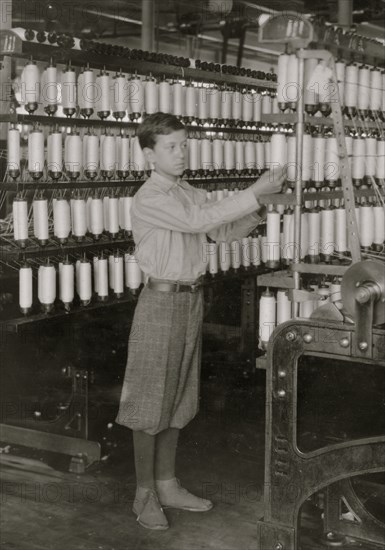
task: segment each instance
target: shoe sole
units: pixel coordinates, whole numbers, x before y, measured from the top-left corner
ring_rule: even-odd
[[[132,511],[135,516],[136,516],[136,520],[138,524],[147,529],[152,530],[165,530],[169,529],[169,525],[154,525],[146,524],[145,522],[141,521],[140,517],[133,509]]]
[[[213,504],[211,507],[202,509],[203,508],[194,508],[178,506],[166,505],[162,504],[162,508],[166,509],[169,508],[178,509],[186,511],[195,512],[207,512],[213,509]]]

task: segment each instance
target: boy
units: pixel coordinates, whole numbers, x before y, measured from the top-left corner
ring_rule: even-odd
[[[161,505],[197,512],[209,511],[213,505],[209,500],[199,498],[181,487],[175,476],[175,457],[179,431],[198,413],[202,321],[203,317],[203,294],[199,279],[206,273],[206,252],[207,236],[216,241],[231,241],[248,235],[260,221],[258,196],[280,191],[284,178],[282,169],[274,176],[266,173],[246,190],[217,202],[206,202],[206,191],[194,188],[180,178],[184,170],[187,151],[187,134],[182,123],[172,114],[156,113],[147,117],[138,130],[138,138],[145,157],[153,168],[152,175],[135,195],[131,210],[133,233],[139,265],[149,279],[141,293],[135,312],[128,347],[128,357],[119,410],[116,422],[133,430],[133,436],[137,487],[133,510],[140,525],[149,529],[168,529],[168,522]]]

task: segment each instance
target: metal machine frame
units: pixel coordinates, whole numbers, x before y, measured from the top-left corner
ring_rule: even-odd
[[[297,443],[297,360],[303,354],[327,358],[354,361],[363,364],[371,364],[385,367],[385,331],[380,329],[373,329],[373,357],[364,359],[354,353],[355,327],[344,323],[312,320],[293,320],[279,326],[272,335],[267,354],[266,430],[264,506],[264,518],[258,522],[258,534],[259,548],[266,550],[294,550],[298,548],[298,525],[300,508],[308,497],[329,485],[357,475],[384,471],[385,436],[360,439],[331,445],[309,453],[300,452]],[[327,490],[327,515],[326,528],[337,527],[341,534],[354,534],[337,521],[336,510],[332,504],[337,492],[344,497],[353,512],[360,520],[360,527],[355,529],[354,536],[379,544],[385,540],[385,526],[378,523],[366,512],[348,483],[344,482]],[[376,530],[370,529],[376,522]]]

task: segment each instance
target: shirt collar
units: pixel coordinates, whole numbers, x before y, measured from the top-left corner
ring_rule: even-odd
[[[164,189],[168,191],[179,184],[181,180],[179,177],[177,181],[173,181],[170,179],[157,173],[154,169],[151,174],[151,179],[157,183]]]

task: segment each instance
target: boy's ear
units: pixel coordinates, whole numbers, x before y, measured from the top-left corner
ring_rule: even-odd
[[[153,163],[154,159],[154,152],[151,148],[147,147],[146,146],[143,150],[143,155],[144,153],[145,158],[149,163]]]

